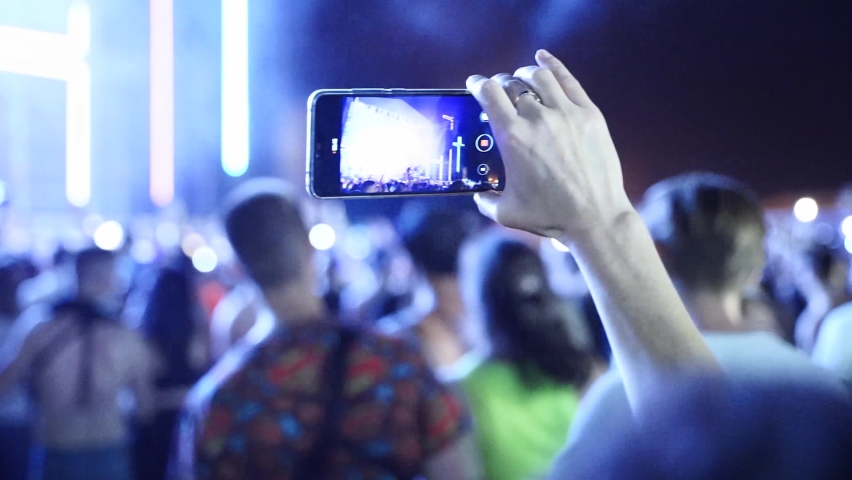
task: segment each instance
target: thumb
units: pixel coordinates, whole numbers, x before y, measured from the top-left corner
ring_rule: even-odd
[[[498,216],[498,209],[501,198],[501,194],[491,191],[481,192],[474,195],[474,199],[481,214],[499,223]]]

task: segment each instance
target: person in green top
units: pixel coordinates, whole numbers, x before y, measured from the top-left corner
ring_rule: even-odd
[[[490,353],[486,360],[459,382],[472,413],[484,466],[489,480],[524,480],[545,477],[552,461],[564,446],[573,416],[585,388],[597,371],[590,339],[579,311],[574,310],[550,289],[544,265],[538,253],[528,245],[498,232],[489,232],[471,240],[462,256],[462,282],[465,300],[477,328],[490,346]]]

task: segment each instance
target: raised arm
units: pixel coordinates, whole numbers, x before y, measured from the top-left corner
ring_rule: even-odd
[[[560,61],[545,51],[535,54],[538,65],[520,68],[513,77],[503,74],[490,79],[476,75],[468,79],[467,86],[487,113],[505,165],[507,184],[503,194],[490,192],[476,196],[480,212],[505,226],[559,239],[571,249],[589,286],[613,348],[634,413],[640,415],[650,407],[649,397],[672,373],[693,370],[719,371],[719,366],[691,320],[663,266],[648,231],[625,193],[619,159],[603,116],[577,81]],[[527,88],[535,92],[540,99],[524,93]]]

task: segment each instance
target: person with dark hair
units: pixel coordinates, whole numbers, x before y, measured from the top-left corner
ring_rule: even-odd
[[[684,379],[661,391],[658,396],[659,410],[637,429],[627,425],[618,437],[594,443],[587,456],[578,457],[570,478],[582,480],[663,479],[718,480],[798,480],[805,479],[836,480],[852,478],[852,403],[813,386],[767,382],[722,382],[703,379]]]
[[[160,271],[152,291],[140,325],[140,332],[153,348],[157,356],[159,366],[155,380],[155,401],[156,415],[153,422],[141,424],[137,431],[134,451],[137,479],[156,480],[166,478],[173,437],[178,421],[179,413],[189,389],[199,380],[205,371],[208,363],[206,325],[203,310],[196,295],[192,277],[192,265],[185,259],[177,265]]]
[[[73,298],[52,305],[36,305],[24,313],[10,341],[5,345],[0,363],[0,390],[5,390],[23,381],[27,382],[32,403],[37,407],[34,436],[44,449],[42,462],[33,463],[33,475],[40,471],[45,480],[104,479],[117,480],[133,478],[128,445],[129,437],[124,408],[119,401],[120,394],[129,389],[136,395],[136,412],[140,419],[147,419],[150,414],[152,361],[143,340],[119,321],[125,287],[118,276],[115,253],[93,248],[77,253],[75,260],[77,292]]]
[[[235,253],[260,290],[277,323],[266,337],[248,338],[221,360],[190,394],[179,440],[175,474],[180,478],[411,478],[424,472],[432,478],[479,478],[468,418],[457,399],[435,379],[417,348],[408,341],[384,337],[343,325],[329,315],[322,297],[317,293],[318,277],[312,257],[313,252],[298,203],[287,185],[274,180],[253,180],[234,191],[227,201],[225,228]]]
[[[795,336],[796,344],[808,353],[812,352],[824,320],[830,311],[852,300],[852,295],[846,282],[850,274],[849,263],[844,252],[829,246],[821,245],[814,245],[804,255],[805,270],[799,277],[798,285],[806,300],[806,307],[796,320],[795,329]]]
[[[490,357],[461,380],[460,384],[471,409],[487,478],[494,480],[540,478],[547,473],[552,462],[563,446],[575,411],[584,390],[597,373],[591,338],[579,311],[573,309],[550,289],[543,261],[532,248],[501,233],[488,233],[470,241],[461,257],[463,288],[472,321],[480,322],[490,348]]]
[[[763,241],[765,230],[762,212],[752,192],[736,181],[719,175],[696,173],[669,178],[651,187],[645,195],[643,213],[662,259],[693,319],[727,374],[737,380],[766,381],[811,386],[839,396],[846,393],[839,378],[811,363],[807,357],[773,334],[745,331],[743,308],[746,288],[759,280],[764,261]],[[572,477],[572,464],[589,454],[592,443],[587,439],[605,435],[618,436],[619,426],[629,422],[630,410],[619,370],[625,366],[618,361],[618,366],[596,382],[581,405],[571,431],[569,443],[552,478]]]
[[[25,480],[27,475],[30,443],[30,407],[24,386],[17,385],[0,395],[0,479],[17,480]],[[30,271],[26,262],[12,257],[4,258],[0,256],[0,345],[4,345],[14,330],[16,321],[21,313],[17,300],[17,291],[21,283],[36,273]]]
[[[378,330],[395,335],[412,335],[420,342],[429,361],[440,379],[451,380],[458,378],[457,368],[468,353],[474,355],[464,337],[462,330],[467,317],[458,279],[458,257],[463,244],[468,237],[477,231],[481,221],[475,215],[462,211],[436,208],[417,203],[406,205],[400,214],[398,226],[400,236],[415,265],[417,276],[410,306],[377,322]]]

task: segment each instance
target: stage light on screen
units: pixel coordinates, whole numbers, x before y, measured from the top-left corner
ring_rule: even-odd
[[[800,199],[795,203],[793,211],[794,215],[798,221],[805,223],[809,223],[815,220],[818,216],[819,210],[817,202],[813,199],[808,197],[805,197]]]
[[[848,238],[852,238],[852,215],[845,218],[841,223],[841,231],[844,236]]]
[[[117,221],[108,221],[103,223],[95,230],[93,238],[96,246],[101,249],[109,251],[118,250],[124,243],[125,236],[123,227]]]
[[[320,223],[312,227],[309,233],[309,239],[312,246],[317,250],[323,251],[331,249],[334,245],[336,240],[335,230],[329,225]]]
[[[89,52],[90,38],[90,16],[88,4],[76,0],[70,6],[66,16],[68,34],[64,35],[4,26],[0,27],[0,71],[66,81],[66,197],[69,203],[77,207],[85,207],[91,199],[90,94],[90,74],[86,58]]]
[[[852,237],[847,237],[845,240],[844,245],[847,251],[851,254],[852,254]]]
[[[570,252],[569,248],[555,238],[551,238],[551,243],[554,248],[558,251],[561,252]]]
[[[169,205],[174,200],[174,11],[173,0],[150,0],[150,159],[150,198],[155,205],[162,207]]]
[[[250,146],[249,109],[248,15],[248,0],[222,0],[222,22],[221,109],[221,160],[223,169],[228,176],[239,177],[246,173],[249,165]]]
[[[201,273],[208,273],[214,271],[218,264],[218,257],[214,250],[208,246],[204,246],[197,249],[192,256],[192,262],[194,267]]]

